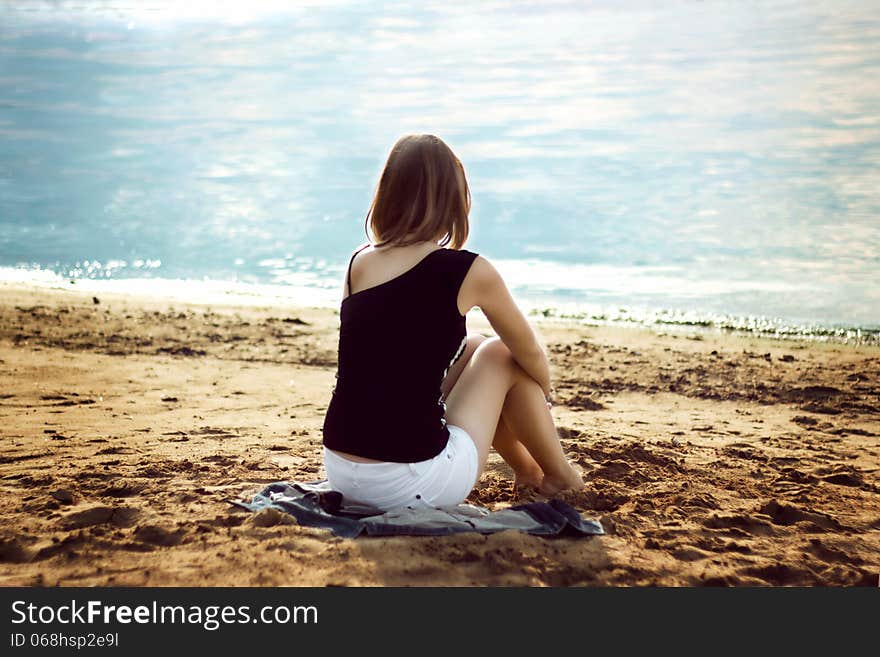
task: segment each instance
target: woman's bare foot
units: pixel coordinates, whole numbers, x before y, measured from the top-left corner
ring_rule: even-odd
[[[561,475],[545,475],[539,487],[539,491],[543,494],[549,497],[565,491],[574,490],[579,490],[584,487],[585,483],[582,475],[578,468],[573,467],[569,464],[569,471]]]
[[[529,502],[538,501],[541,496],[540,487],[544,478],[544,473],[536,463],[534,469],[515,471],[515,475],[513,491],[513,499],[520,502]]]
[[[527,485],[523,485],[521,486],[515,486],[513,496],[513,501],[519,503],[542,502],[547,500],[546,495],[542,494],[537,486]]]
[[[516,490],[520,488],[532,488],[539,489],[544,479],[544,474],[540,467],[536,467],[535,469],[527,471],[515,471],[514,488]]]

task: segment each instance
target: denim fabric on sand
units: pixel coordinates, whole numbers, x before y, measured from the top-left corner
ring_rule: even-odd
[[[468,532],[488,534],[513,528],[534,535],[551,536],[555,535],[584,536],[605,534],[602,525],[596,520],[584,518],[571,506],[559,500],[523,504],[492,512],[480,507],[464,503],[452,506],[408,506],[384,513],[367,505],[348,502],[325,481],[308,483],[278,482],[268,485],[249,502],[231,501],[235,505],[254,512],[267,508],[274,508],[290,514],[302,525],[329,529],[337,536],[351,538],[364,534],[375,536],[408,535],[445,535]]]

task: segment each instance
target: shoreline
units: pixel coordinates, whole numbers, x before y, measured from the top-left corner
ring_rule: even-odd
[[[197,586],[248,585],[533,585],[876,585],[880,536],[880,346],[661,330],[638,326],[583,326],[542,318],[532,323],[549,356],[558,399],[552,411],[566,454],[586,471],[588,486],[571,500],[582,514],[601,520],[608,535],[589,539],[543,539],[511,532],[431,538],[396,537],[343,540],[266,512],[254,516],[231,508],[227,500],[251,496],[270,481],[322,479],[320,430],[335,371],[338,313],[330,308],[197,305],[123,294],[78,292],[1,284],[0,289],[0,439],[4,445],[0,466],[0,585]],[[469,500],[492,509],[514,504],[509,468],[494,454]],[[493,334],[481,313],[468,314],[468,330]]]
[[[148,303],[205,307],[252,308],[273,307],[295,309],[303,307],[333,311],[337,310],[339,289],[325,290],[321,288],[208,280],[143,279],[77,279],[65,284],[53,274],[53,280],[42,282],[0,278],[0,292],[22,293],[42,291],[97,296]],[[567,311],[544,304],[518,304],[531,322],[551,326],[572,326],[584,328],[611,327],[625,327],[647,330],[657,334],[729,335],[746,338],[765,338],[773,340],[850,345],[880,346],[880,328],[850,326],[842,324],[798,324],[771,317],[744,317],[677,311],[651,311],[654,321],[626,315],[625,308],[613,313],[592,314],[588,311]],[[487,324],[479,309],[473,309],[469,315],[479,315],[483,324]],[[163,291],[148,292],[152,283]],[[673,319],[690,315],[691,319]],[[743,326],[761,324],[752,329]]]

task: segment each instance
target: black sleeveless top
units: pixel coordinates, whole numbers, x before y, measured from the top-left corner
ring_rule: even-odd
[[[351,294],[350,269],[355,254],[370,244],[365,244],[352,255],[348,271],[349,296],[342,299],[336,380],[323,425],[323,444],[331,449],[381,461],[416,462],[432,458],[443,450],[449,438],[440,386],[449,368],[463,353],[466,343],[466,318],[458,311],[457,300],[460,287],[477,253],[438,247],[407,271],[381,284]]]

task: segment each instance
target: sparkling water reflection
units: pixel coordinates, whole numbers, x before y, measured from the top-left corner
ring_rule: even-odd
[[[735,318],[746,326],[756,318],[775,318],[786,325],[880,328],[880,7],[877,2],[662,3],[630,2],[511,4],[499,2],[397,6],[382,15],[356,2],[290,9],[286,3],[147,2],[6,3],[0,6],[0,259],[7,279],[35,266],[60,276],[118,281],[148,277],[284,285],[289,296],[336,305],[350,248],[363,241],[362,218],[388,147],[403,132],[432,132],[445,137],[466,164],[474,196],[471,248],[497,261],[522,305],[582,317],[642,317]]]

